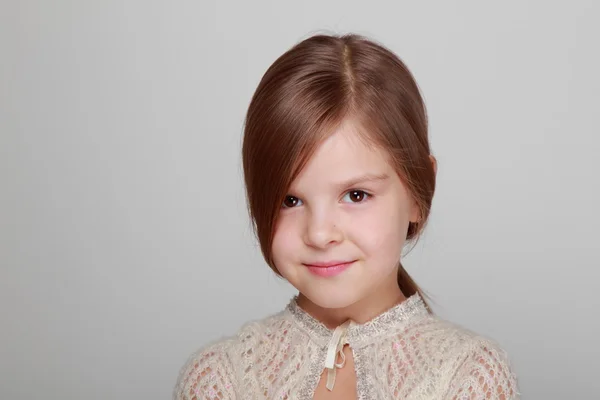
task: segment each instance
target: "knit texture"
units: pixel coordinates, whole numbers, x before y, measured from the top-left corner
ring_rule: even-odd
[[[352,350],[355,365],[357,398],[361,400],[386,399],[440,399],[457,400],[470,399],[509,400],[519,399],[517,380],[506,353],[496,342],[428,313],[422,298],[416,294],[365,324],[350,324],[344,337]],[[175,400],[254,399],[312,399],[324,368],[329,343],[334,332],[299,307],[295,296],[283,311],[261,320],[247,323],[233,336],[208,345],[193,354],[181,369],[173,396]]]

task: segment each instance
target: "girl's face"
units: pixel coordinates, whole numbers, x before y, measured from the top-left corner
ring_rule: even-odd
[[[384,151],[366,146],[358,137],[351,122],[347,121],[319,147],[292,185],[282,206],[275,230],[272,250],[275,264],[279,272],[312,303],[323,308],[343,308],[368,298],[386,297],[392,291],[399,292],[396,282],[398,265],[405,240],[409,222],[418,219],[418,208],[393,168],[388,162],[388,156]]]

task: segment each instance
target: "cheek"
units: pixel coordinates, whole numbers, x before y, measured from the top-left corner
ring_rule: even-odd
[[[273,240],[272,249],[274,261],[280,264],[284,264],[285,255],[295,254],[294,249],[298,247],[298,236],[296,231],[295,233],[295,227],[290,218],[282,218],[277,223]]]
[[[383,206],[374,208],[369,213],[365,213],[359,217],[359,220],[354,221],[351,228],[353,240],[361,249],[366,255],[372,258],[391,259],[397,258],[400,254],[406,238],[406,231],[408,227],[408,220],[401,210],[394,207],[387,207]]]

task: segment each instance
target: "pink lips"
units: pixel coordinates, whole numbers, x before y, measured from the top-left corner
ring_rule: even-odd
[[[341,273],[349,267],[355,262],[353,261],[332,261],[334,262],[305,264],[305,265],[309,270],[313,274],[324,277],[328,277],[335,276]]]

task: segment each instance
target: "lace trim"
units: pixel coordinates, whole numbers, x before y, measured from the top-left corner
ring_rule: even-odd
[[[363,324],[350,324],[347,331],[347,336],[349,344],[355,348],[365,345],[373,341],[382,336],[392,334],[417,316],[423,316],[429,314],[424,302],[419,293],[415,294],[384,312],[373,319]],[[334,333],[334,330],[330,329],[308,313],[297,304],[297,296],[293,296],[286,308],[286,309],[301,328],[315,341],[321,346],[326,347]]]

